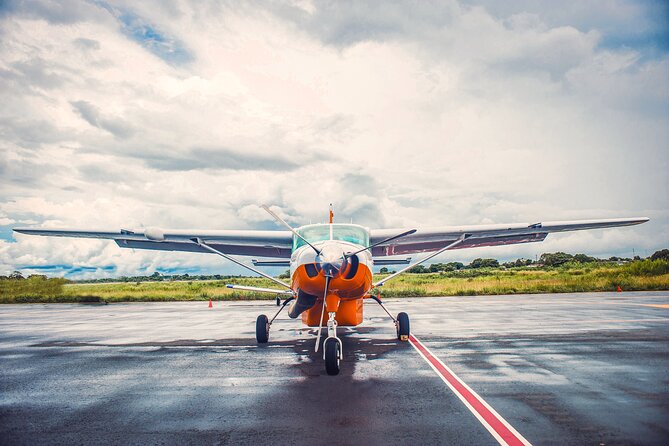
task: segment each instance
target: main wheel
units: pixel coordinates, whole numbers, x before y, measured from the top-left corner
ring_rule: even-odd
[[[327,338],[324,343],[325,363],[326,371],[328,375],[337,375],[340,370],[340,346],[338,341],[334,338]]]
[[[397,335],[399,340],[404,341],[408,341],[410,334],[410,323],[408,314],[404,312],[400,312],[397,317]]]
[[[256,338],[258,343],[267,343],[269,338],[269,333],[270,327],[268,317],[263,314],[257,317],[256,324]]]

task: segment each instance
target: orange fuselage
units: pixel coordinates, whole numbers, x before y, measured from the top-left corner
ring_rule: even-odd
[[[335,318],[339,326],[357,326],[363,321],[363,299],[372,287],[372,272],[368,266],[361,263],[352,277],[346,278],[346,271],[330,279],[326,301],[326,312],[322,310],[326,278],[323,269],[311,278],[306,269],[306,265],[299,265],[292,276],[292,288],[301,290],[312,295],[321,296],[312,307],[302,313],[302,322],[311,327],[319,326],[321,314],[324,315],[322,323],[326,323],[328,316],[328,312],[332,311],[336,313]]]

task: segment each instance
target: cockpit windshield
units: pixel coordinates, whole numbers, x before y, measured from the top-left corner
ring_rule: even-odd
[[[301,227],[296,231],[311,243],[314,243],[331,239],[330,231],[332,228],[332,239],[350,242],[363,246],[369,246],[369,233],[364,227],[356,225],[344,224],[315,224]],[[295,236],[293,238],[293,251],[305,245],[304,241]]]

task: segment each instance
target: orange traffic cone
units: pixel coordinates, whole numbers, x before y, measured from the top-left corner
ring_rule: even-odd
[[[212,300],[210,297],[208,307],[211,308],[213,308],[213,305]]]
[[[618,284],[617,288],[617,292],[622,292],[622,290],[620,286]]]

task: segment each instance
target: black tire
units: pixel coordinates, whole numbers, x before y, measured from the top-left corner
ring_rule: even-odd
[[[326,371],[328,375],[338,375],[340,370],[340,361],[339,357],[340,351],[340,347],[339,343],[336,339],[332,338],[327,338],[324,344],[325,359],[325,363]]]
[[[256,322],[256,336],[257,342],[262,344],[268,342],[269,336],[269,321],[267,315],[258,315]]]
[[[397,335],[399,340],[404,341],[408,341],[410,334],[410,323],[408,314],[404,312],[400,312],[397,317]]]

